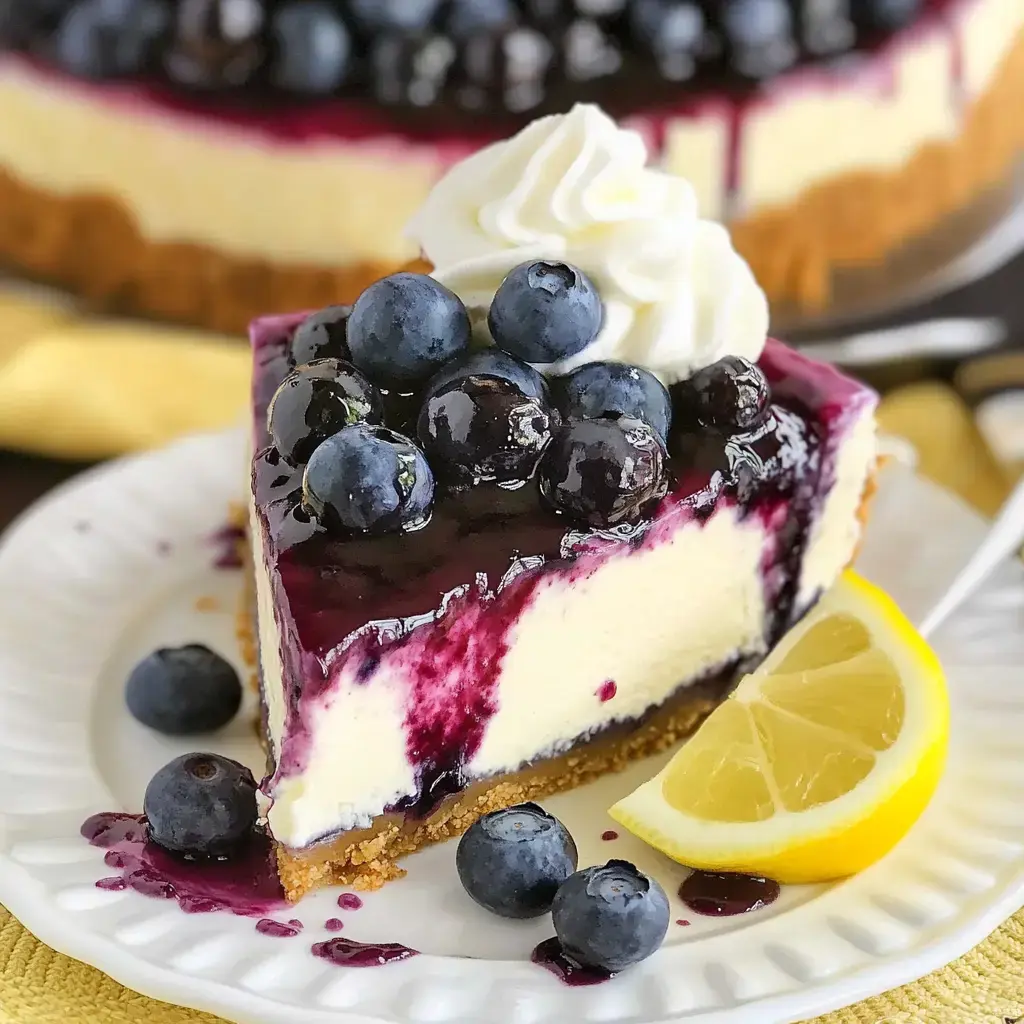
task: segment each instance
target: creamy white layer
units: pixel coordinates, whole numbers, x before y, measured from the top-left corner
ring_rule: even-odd
[[[231,130],[201,117],[156,112],[124,94],[56,84],[10,56],[0,57],[0,165],[28,183],[58,195],[97,194],[116,197],[134,217],[147,239],[205,244],[231,254],[268,258],[276,263],[336,264],[362,260],[401,260],[416,254],[401,232],[447,165],[467,154],[386,138],[365,143],[327,139],[278,143],[255,131]],[[950,138],[957,130],[964,104],[984,92],[1001,61],[1024,29],[1024,4],[1018,0],[964,0],[954,15],[955,31],[933,24],[925,31],[909,31],[882,63],[853,61],[846,69],[799,72],[784,78],[746,112],[736,135],[735,204],[744,212],[792,200],[811,186],[847,172],[896,169],[922,145]],[[711,102],[666,124],[660,165],[692,182],[703,217],[722,220],[729,211],[733,111]],[[654,134],[641,116],[632,124],[655,145]],[[963,88],[958,90],[952,69],[960,60]]]
[[[677,526],[659,523],[659,543],[631,553],[615,554],[584,579],[554,574],[541,585],[512,630],[510,646],[501,663],[496,689],[497,708],[465,770],[469,777],[486,777],[518,769],[522,764],[563,750],[574,740],[618,720],[630,720],[665,701],[676,689],[739,655],[763,653],[766,611],[762,572],[763,554],[775,539],[758,516],[739,519],[734,508],[722,507],[703,525],[683,516]],[[269,818],[276,839],[298,849],[331,832],[366,825],[389,804],[416,793],[416,776],[406,752],[407,720],[417,663],[400,650],[384,656],[370,679],[356,682],[355,667],[342,664],[331,687],[304,709],[309,735],[305,770],[275,781]],[[875,456],[873,410],[866,409],[840,444],[834,485],[813,528],[797,590],[804,605],[829,585],[852,557],[859,534],[857,511]],[[279,750],[287,728],[278,625],[273,614],[272,585],[258,546],[255,552],[261,654],[272,748]],[[604,703],[598,693],[608,679],[616,683],[615,697]],[[471,661],[464,669],[465,685],[471,686],[475,669]]]

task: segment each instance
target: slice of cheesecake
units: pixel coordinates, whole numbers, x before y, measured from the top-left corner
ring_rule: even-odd
[[[758,364],[771,386],[771,404],[760,428],[736,437],[694,428],[680,411],[689,399],[686,381],[671,389],[677,424],[669,439],[668,491],[640,521],[603,530],[580,526],[544,507],[534,485],[511,489],[495,484],[437,491],[429,524],[413,532],[340,537],[324,529],[301,503],[301,474],[274,449],[267,426],[267,403],[293,366],[289,343],[302,316],[262,318],[251,329],[255,356],[251,529],[265,736],[271,770],[265,788],[284,886],[291,898],[332,881],[372,888],[401,873],[396,860],[426,844],[459,834],[484,812],[574,787],[686,737],[728,691],[738,669],[760,658],[833,581],[855,553],[875,462],[875,395],[862,385],[771,340]],[[414,435],[405,404],[395,399],[386,412],[390,426]]]

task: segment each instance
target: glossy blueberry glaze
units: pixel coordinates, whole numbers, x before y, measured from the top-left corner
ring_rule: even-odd
[[[552,973],[564,984],[570,987],[583,987],[602,983],[611,980],[616,975],[601,968],[584,966],[577,963],[566,954],[557,938],[552,938],[539,944],[531,953],[531,961]]]
[[[751,912],[770,905],[778,899],[781,891],[779,884],[771,879],[734,873],[695,871],[684,880],[679,890],[679,896],[685,905],[695,913],[705,916],[734,916]]]
[[[430,523],[413,533],[341,537],[327,533],[298,506],[299,472],[266,452],[265,405],[288,369],[287,342],[301,315],[260,319],[253,325],[255,444],[254,487],[266,558],[278,613],[284,674],[289,686],[285,739],[278,753],[275,779],[301,771],[308,751],[309,711],[345,673],[359,684],[372,676],[382,656],[392,660],[412,680],[406,721],[407,755],[417,774],[418,790],[394,809],[422,815],[464,786],[463,767],[477,750],[496,705],[496,687],[512,630],[541,587],[558,575],[570,580],[585,578],[608,560],[662,544],[685,522],[705,520],[727,505],[764,523],[775,542],[766,545],[763,567],[767,605],[774,610],[767,640],[772,643],[802,609],[794,608],[797,568],[822,499],[832,482],[835,455],[848,425],[876,400],[871,392],[828,367],[811,362],[774,341],[768,343],[760,364],[773,387],[773,416],[760,433],[726,439],[710,431],[696,437],[674,432],[669,444],[670,489],[642,524],[615,533],[582,530],[541,505],[534,481],[509,489],[486,483],[463,489],[438,488]],[[615,696],[610,688],[600,687],[596,700]]]
[[[313,955],[338,966],[353,967],[374,967],[409,958],[418,955],[418,951],[397,943],[363,943],[341,937],[337,937],[313,944],[311,948]]]

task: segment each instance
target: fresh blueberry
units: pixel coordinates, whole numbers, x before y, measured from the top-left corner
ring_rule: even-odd
[[[233,760],[212,753],[190,753],[169,762],[154,775],[146,789],[143,807],[149,826],[151,839],[166,849],[178,854],[196,858],[229,857],[251,836],[257,821],[256,783],[249,769]]]
[[[724,0],[721,13],[731,65],[742,76],[753,79],[761,79],[777,74],[794,63],[798,55],[794,36],[793,13],[787,0]]]
[[[592,343],[600,330],[603,318],[603,306],[594,285],[581,270],[562,262],[539,261],[522,264],[511,271],[499,287],[492,301],[488,315],[488,325],[492,338],[500,348],[530,363],[548,364],[576,355]]]
[[[549,505],[578,521],[600,528],[635,522],[641,518],[650,502],[664,494],[666,453],[662,442],[648,424],[637,419],[571,420],[556,431],[538,466],[540,493]]]
[[[484,908],[503,917],[521,919],[536,917],[549,911],[559,887],[575,871],[578,861],[577,849],[571,835],[559,821],[533,802],[485,814],[469,828],[460,841],[456,855],[456,866],[462,885],[471,898]]]
[[[820,0],[804,5],[800,22],[800,38],[807,52],[815,57],[835,55],[849,50],[856,44],[856,32],[852,7],[860,5],[861,0]]]
[[[452,0],[444,18],[444,28],[454,38],[465,38],[480,33],[488,33],[500,28],[513,24],[517,21],[517,10],[512,0]]]
[[[770,402],[770,388],[762,371],[756,365],[741,357],[728,356],[696,372],[683,387],[684,394],[689,394],[697,421],[702,425],[730,433],[749,430],[761,420]]]
[[[891,32],[899,29],[910,23],[920,11],[923,5],[923,0],[855,0],[854,13],[860,26],[867,31],[876,31]]]
[[[140,722],[159,732],[169,735],[187,735],[218,730],[232,720],[241,705],[242,687],[237,673],[230,663],[203,645],[193,644],[177,648],[161,648],[147,656],[132,669],[126,684],[126,700],[129,711]]]
[[[173,43],[165,57],[166,71],[173,81],[191,88],[212,90],[242,86],[248,82],[261,67],[265,54],[265,20],[263,4],[258,0],[177,0]]]
[[[447,363],[428,381],[424,393],[429,396],[448,383],[459,378],[477,375],[501,378],[510,382],[530,398],[547,401],[548,389],[544,377],[530,365],[494,347],[466,352]]]
[[[370,56],[371,78],[376,99],[383,105],[409,105],[415,107],[429,107],[437,101],[448,83],[457,59],[456,45],[444,35],[430,32],[412,33],[389,32],[380,36],[373,42]]]
[[[276,52],[270,68],[270,79],[275,86],[289,92],[314,95],[328,94],[337,89],[344,80],[349,67],[352,45],[348,29],[337,10],[324,0],[295,0],[278,9],[274,16],[272,29],[276,44]]]
[[[292,365],[298,366],[323,358],[349,359],[346,339],[348,318],[352,308],[346,304],[329,306],[310,315],[295,329],[290,345],[290,354]]]
[[[570,876],[559,888],[553,902],[552,915],[556,933],[565,953],[579,964],[615,973],[642,961],[654,953],[663,942],[669,926],[669,902],[661,886],[629,862],[611,859],[606,865],[586,868]]]
[[[415,529],[425,524],[430,513],[434,490],[433,476],[423,453],[407,438],[387,428],[360,423],[343,429],[322,443],[310,457],[303,479],[304,502],[327,528],[373,533]]]
[[[630,24],[634,36],[643,48],[653,54],[662,76],[671,81],[686,81],[694,76],[707,48],[706,44],[707,30],[705,15],[700,4],[694,0],[636,0],[630,7]]]
[[[348,321],[347,335],[352,361],[372,380],[381,385],[411,386],[421,382],[468,348],[471,330],[468,312],[458,297],[429,276],[405,271],[379,280],[364,291],[355,302]]]
[[[427,28],[441,4],[441,0],[349,0],[348,6],[351,13],[362,29],[374,33],[382,31],[413,32]]]
[[[276,391],[268,409],[268,427],[276,447],[283,457],[296,464],[306,462],[318,445],[344,427],[360,421],[375,423],[382,419],[383,399],[378,390],[351,364],[341,360],[326,358],[297,367],[287,376]]]
[[[455,481],[474,484],[483,481],[509,482],[526,480],[532,476],[541,453],[551,437],[552,413],[543,400],[530,397],[509,381],[498,377],[475,375],[454,380],[430,394],[423,404],[418,424],[418,435],[426,455],[438,475]]]
[[[516,114],[523,114],[541,105],[545,98],[547,84],[555,65],[555,47],[545,33],[529,25],[516,25],[509,28],[487,33],[478,33],[464,40],[460,52],[460,68],[465,79],[455,94],[456,103],[467,110],[480,111],[494,108]]]
[[[65,70],[82,77],[102,78],[133,74],[143,68],[153,54],[155,45],[170,24],[170,12],[164,0],[80,0],[70,6],[57,27],[52,39],[54,58]]]
[[[565,417],[592,419],[611,417],[623,417],[642,420],[650,426],[663,442],[667,440],[672,416],[672,403],[667,389],[653,374],[642,368],[614,362],[597,362],[584,365],[557,381],[561,400],[560,407]]]

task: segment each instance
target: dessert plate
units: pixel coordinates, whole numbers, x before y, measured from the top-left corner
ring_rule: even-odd
[[[531,948],[551,935],[550,920],[511,923],[486,915],[461,892],[451,842],[407,859],[408,877],[364,898],[361,909],[339,909],[337,891],[318,892],[276,918],[301,920],[302,933],[285,939],[256,931],[254,919],[219,913],[185,915],[175,903],[95,886],[110,869],[78,833],[84,818],[99,810],[138,809],[153,770],[183,750],[211,747],[261,768],[261,756],[250,719],[242,715],[224,735],[181,742],[151,734],[128,717],[122,701],[123,680],[132,662],[158,645],[200,640],[243,663],[234,629],[243,574],[224,567],[224,523],[241,491],[245,444],[241,433],[191,438],[159,452],[111,464],[78,478],[21,518],[0,544],[0,898],[43,941],[154,997],[222,1014],[243,1024],[557,1024],[685,1022],[692,1024],[780,1024],[807,1018],[919,977],[970,949],[1024,902],[1024,699],[1019,667],[1024,661],[1024,567],[1007,563],[934,639],[949,675],[954,715],[949,770],[928,813],[889,857],[857,877],[835,886],[791,888],[773,906],[739,918],[699,919],[673,901],[673,926],[664,946],[653,958],[604,985],[571,989],[528,960]],[[860,561],[861,571],[894,594],[912,618],[921,618],[978,542],[985,525],[954,498],[897,464],[886,469]],[[608,840],[606,807],[660,767],[650,762],[548,803],[575,835],[583,864],[614,856],[635,860],[674,894],[686,873],[627,835]],[[377,969],[340,968],[311,955],[310,946],[330,936],[324,922],[340,918],[346,937],[367,942],[401,942],[424,954]]]

